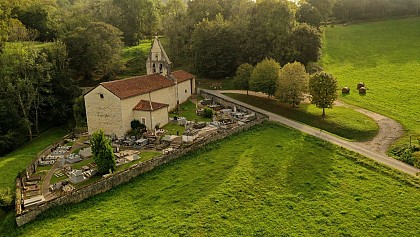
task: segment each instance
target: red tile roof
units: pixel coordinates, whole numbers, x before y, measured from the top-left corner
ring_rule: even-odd
[[[131,97],[147,93],[161,89],[169,87],[174,85],[174,82],[167,78],[157,73],[153,74],[135,77],[125,79],[106,82],[100,84],[121,99],[125,99]],[[179,70],[171,73],[172,76],[176,79],[178,83],[191,79],[196,77],[194,75],[182,70]]]
[[[153,111],[166,107],[167,107],[170,105],[156,102],[152,102],[145,100],[140,100],[140,101],[133,109],[133,110],[146,111]]]
[[[175,85],[172,81],[163,76],[159,74],[152,74],[130,78],[108,82],[101,83],[102,87],[103,86],[118,97],[122,99],[147,93],[168,87]]]
[[[175,77],[178,83],[194,78],[195,78],[195,75],[194,75],[182,70],[177,70],[179,71],[175,71],[170,74],[174,77]]]

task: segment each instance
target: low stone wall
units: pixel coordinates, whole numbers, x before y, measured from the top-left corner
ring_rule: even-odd
[[[96,182],[65,195],[41,204],[28,210],[21,211],[17,206],[16,211],[16,222],[19,227],[35,219],[40,213],[57,206],[72,203],[77,203],[92,196],[109,190],[114,187],[127,182],[134,178],[151,170],[161,165],[183,156],[193,151],[195,151],[210,143],[220,140],[224,138],[243,131],[263,122],[268,120],[268,116],[255,112],[257,116],[256,120],[241,126],[226,130],[219,130],[216,134],[209,136],[205,139],[186,148],[176,150],[172,153],[153,158],[153,159],[140,163],[124,171],[102,179]],[[229,102],[229,106],[237,106],[237,108],[244,108],[239,106]],[[245,108],[249,111],[249,108]]]
[[[257,118],[264,119],[262,118],[267,118],[268,121],[268,116],[264,114],[257,112],[245,106],[234,103],[235,102],[228,101],[223,98],[211,93],[209,93],[204,90],[199,90],[199,94],[204,97],[207,98],[212,99],[213,103],[216,103],[221,105],[226,108],[231,108],[232,110],[235,106],[237,108],[235,109],[250,111],[254,112],[256,114]]]

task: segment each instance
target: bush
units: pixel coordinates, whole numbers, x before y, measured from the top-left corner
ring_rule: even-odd
[[[0,189],[0,207],[4,208],[5,207],[11,207],[13,204],[14,198],[14,194],[11,190],[10,188],[2,188],[4,189]]]
[[[405,144],[403,145],[397,146],[391,149],[390,153],[399,160],[400,160],[408,164],[418,167],[420,167],[420,155],[418,151],[419,148],[416,146],[410,146]]]
[[[209,108],[204,108],[203,113],[203,117],[208,118],[212,118],[213,116],[213,110]]]
[[[418,168],[420,168],[420,152],[418,151],[416,152],[415,152],[411,155],[413,155],[414,162],[414,166]]]

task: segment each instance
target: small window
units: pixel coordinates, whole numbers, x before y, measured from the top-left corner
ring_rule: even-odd
[[[143,116],[141,119],[141,123],[145,125],[146,124],[146,120]]]
[[[154,62],[152,66],[153,68],[153,73],[156,73],[156,66]]]
[[[163,65],[161,64],[159,64],[159,69],[160,73],[163,73]]]
[[[187,90],[185,90],[185,93],[187,93]]]
[[[101,92],[100,97],[101,98],[102,98],[103,100],[104,96]]]

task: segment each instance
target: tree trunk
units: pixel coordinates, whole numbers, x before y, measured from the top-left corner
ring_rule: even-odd
[[[28,130],[29,140],[32,141],[32,135],[31,124],[29,119],[29,115],[28,115],[22,100],[21,96],[18,93],[17,95],[18,99],[20,107],[21,107],[22,112],[25,122],[26,126]],[[29,111],[28,112],[29,114]]]
[[[247,88],[247,95],[249,95],[249,90]]]
[[[39,135],[39,126],[38,111],[38,107],[36,107],[35,112],[35,122],[36,134]]]
[[[323,106],[323,111],[322,118],[325,118],[325,108]]]
[[[35,126],[37,135],[39,135],[39,118],[38,114],[39,104],[40,103],[39,100],[39,93],[38,93],[35,106]]]

